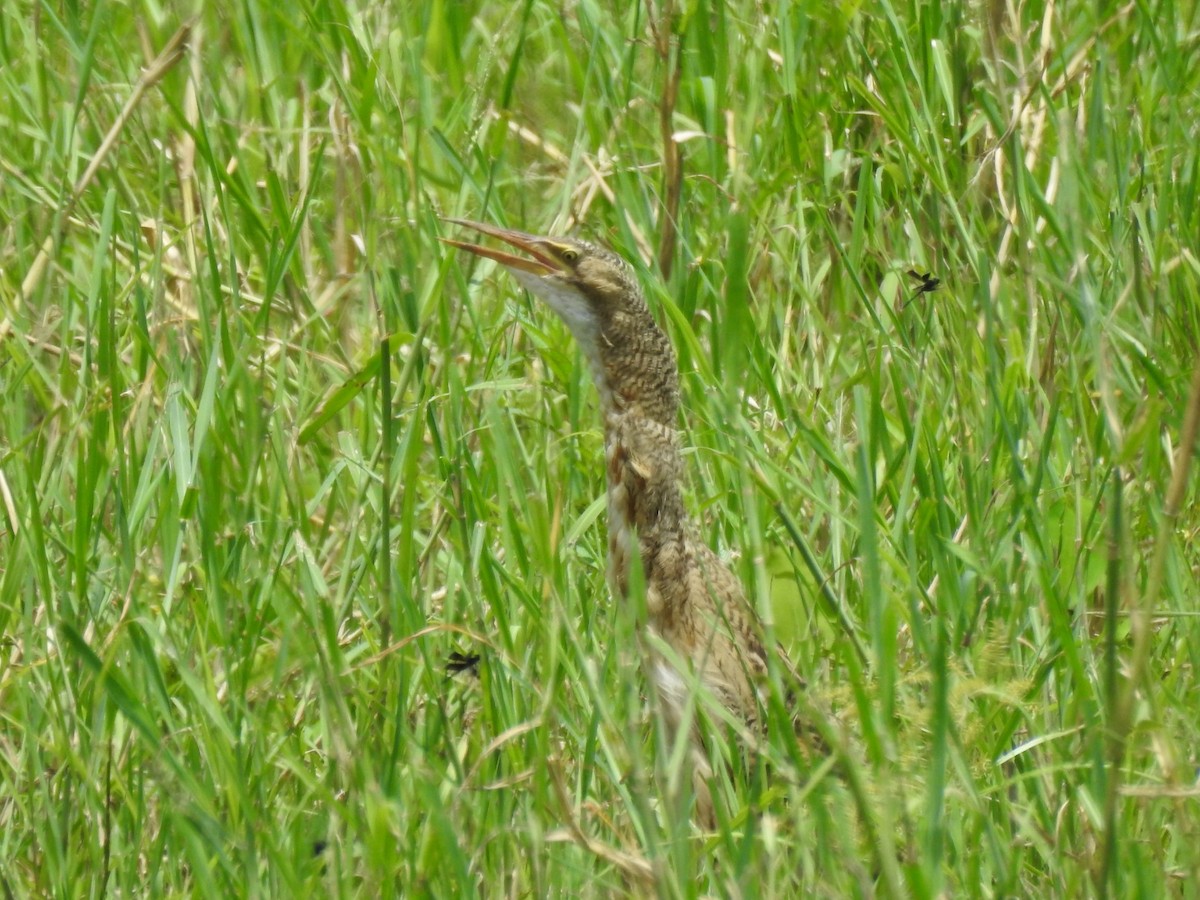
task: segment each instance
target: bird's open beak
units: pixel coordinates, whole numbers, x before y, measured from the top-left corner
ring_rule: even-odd
[[[472,243],[446,238],[439,238],[443,243],[498,262],[508,268],[522,270],[539,276],[543,276],[564,271],[563,266],[544,251],[545,239],[534,235],[463,219],[448,218],[443,221],[467,227],[496,238],[529,255],[531,259]]]

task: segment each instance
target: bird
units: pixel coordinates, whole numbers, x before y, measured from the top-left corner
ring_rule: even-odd
[[[640,564],[645,616],[640,626],[657,639],[642,642],[642,664],[661,701],[664,719],[673,738],[687,727],[693,765],[694,815],[701,825],[712,828],[716,821],[712,791],[713,757],[690,710],[705,707],[692,701],[693,685],[701,685],[750,737],[763,734],[760,693],[768,665],[761,624],[738,579],[709,546],[698,539],[698,529],[686,509],[683,486],[685,471],[678,428],[681,399],[676,358],[671,342],[650,311],[631,264],[613,251],[580,238],[536,235],[464,219],[448,218],[448,222],[499,240],[521,254],[466,241],[442,237],[445,244],[498,263],[562,319],[585,355],[599,396],[604,428],[608,531],[607,580],[614,599],[629,604],[636,565]]]

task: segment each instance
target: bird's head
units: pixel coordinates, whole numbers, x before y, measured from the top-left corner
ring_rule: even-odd
[[[472,243],[444,238],[445,243],[500,263],[528,290],[547,304],[564,320],[576,338],[589,351],[612,318],[646,306],[628,263],[612,252],[586,241],[565,237],[539,236],[462,219],[446,220],[470,228],[503,241],[526,255],[522,256]]]
[[[442,239],[444,243],[500,263],[524,287],[551,307],[564,321],[591,362],[596,383],[606,401],[625,405],[638,402],[648,414],[673,420],[677,392],[674,355],[664,334],[653,321],[630,265],[613,252],[581,239],[534,235],[467,220],[447,219],[451,223],[467,227],[506,243],[524,255],[458,240]]]

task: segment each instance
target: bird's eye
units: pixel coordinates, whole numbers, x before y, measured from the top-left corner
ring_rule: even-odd
[[[576,262],[579,257],[578,251],[568,248],[561,251],[561,259],[565,262],[569,264]]]

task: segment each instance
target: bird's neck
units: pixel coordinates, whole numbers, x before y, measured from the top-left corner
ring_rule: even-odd
[[[673,433],[677,420],[679,404],[679,388],[676,359],[668,338],[644,307],[615,314],[599,324],[585,347],[607,417],[614,412],[633,418],[644,418],[664,426]]]
[[[659,614],[657,598],[662,597],[661,582],[672,580],[673,573],[686,563],[687,536],[690,526],[682,494],[683,464],[677,432],[673,424],[666,424],[646,414],[638,404],[622,408],[610,405],[605,416],[605,436],[609,548],[609,581],[616,598],[628,596],[630,576],[636,559],[640,561],[649,613],[654,620]]]
[[[628,579],[635,555],[640,558],[650,598],[657,578],[665,571],[664,559],[681,558],[689,525],[682,495],[683,467],[676,425],[680,400],[676,362],[669,340],[643,306],[618,312],[575,332],[588,357],[604,411],[609,523],[609,578],[615,594],[621,598],[628,593]]]

